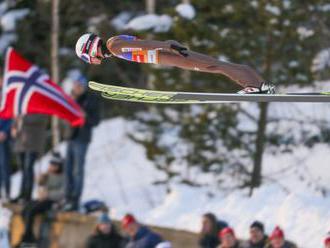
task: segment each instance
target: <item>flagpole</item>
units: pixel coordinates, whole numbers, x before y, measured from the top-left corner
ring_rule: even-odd
[[[59,83],[59,63],[58,61],[59,47],[59,4],[60,0],[52,0],[52,17],[51,38],[51,75],[52,79],[55,83]],[[57,145],[58,145],[60,141],[60,137],[59,120],[57,117],[53,116],[52,119],[52,145],[54,149]]]

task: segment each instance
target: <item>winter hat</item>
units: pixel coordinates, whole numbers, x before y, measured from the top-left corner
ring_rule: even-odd
[[[234,236],[235,238],[235,233],[233,229],[229,227],[227,227],[223,229],[219,232],[219,235],[218,233],[219,238],[223,238],[223,236],[227,235],[225,234],[230,234]]]
[[[67,78],[71,79],[74,83],[77,83],[85,87],[89,86],[88,85],[88,81],[87,78],[83,75],[79,69],[74,69],[70,70],[67,74]]]
[[[52,155],[51,159],[50,160],[50,164],[60,165],[64,164],[62,163],[64,162],[62,157],[61,156],[58,152],[54,152]]]
[[[284,238],[284,233],[282,229],[278,226],[276,226],[272,233],[271,232],[270,239],[279,238]]]
[[[82,212],[86,214],[89,214],[98,211],[107,211],[108,209],[108,208],[105,202],[95,199],[91,200],[90,200],[84,203],[82,207]]]
[[[126,214],[123,218],[121,222],[121,224],[124,229],[128,227],[128,225],[133,224],[131,223],[135,223],[137,222],[134,216],[130,214]]]
[[[111,220],[107,214],[106,213],[102,213],[98,218],[97,223],[100,224],[111,224]]]
[[[264,224],[258,221],[254,221],[250,226],[250,228],[256,228],[263,232],[264,232]]]

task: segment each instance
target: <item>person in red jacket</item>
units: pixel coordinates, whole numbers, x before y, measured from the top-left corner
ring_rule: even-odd
[[[178,42],[173,40],[162,41],[150,40],[142,40],[134,36],[124,35],[120,35],[111,37],[105,42],[97,35],[89,33],[81,36],[76,43],[76,52],[77,56],[86,62],[92,64],[101,64],[102,60],[106,58],[115,57],[129,61],[141,63],[150,63],[168,66],[172,66],[187,70],[191,70],[224,75],[243,87],[243,90],[239,91],[240,94],[253,93],[274,93],[274,85],[264,80],[254,69],[246,65],[237,64],[225,62],[212,57],[189,50],[184,46]]]
[[[121,222],[122,228],[125,233],[129,236],[129,240],[126,246],[126,248],[154,248],[159,244],[163,242],[162,238],[157,234],[148,229],[147,227],[142,225],[137,221],[133,215],[129,214],[128,214],[126,215],[125,215]]]

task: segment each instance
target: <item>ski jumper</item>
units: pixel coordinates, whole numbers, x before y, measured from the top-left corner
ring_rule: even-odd
[[[186,51],[186,55],[181,55],[172,51],[170,47],[167,49],[161,44],[159,48],[155,45],[151,44],[149,49],[144,46],[141,47],[137,46],[131,46],[129,41],[143,41],[134,36],[126,35],[119,35],[110,38],[107,43],[112,40],[125,41],[121,47],[117,51],[117,53],[111,52],[114,56],[129,61],[143,63],[160,64],[166,66],[174,66],[182,69],[191,70],[224,75],[231,79],[243,87],[252,87],[260,89],[264,81],[262,77],[256,73],[257,72],[248,66],[237,64],[221,61],[215,58],[202,54],[188,50]],[[153,42],[159,42],[158,40]]]

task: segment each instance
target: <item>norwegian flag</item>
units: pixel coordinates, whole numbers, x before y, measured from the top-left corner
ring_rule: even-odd
[[[0,117],[5,118],[11,118],[28,114],[39,114],[54,115],[66,120],[73,126],[80,126],[84,124],[84,115],[79,105],[70,97],[57,85],[51,81],[48,75],[44,73],[36,66],[26,60],[12,48],[9,48],[6,54],[5,69],[1,101]]]

